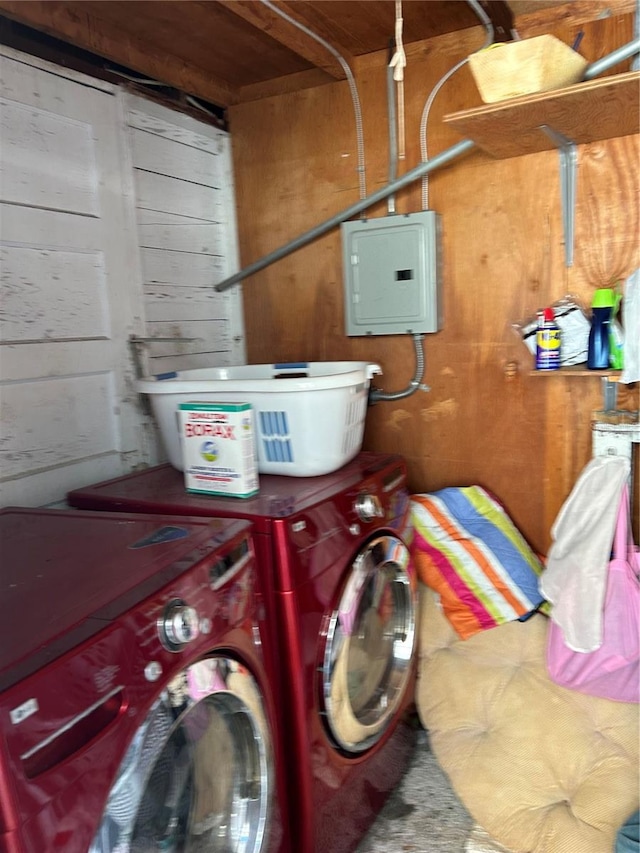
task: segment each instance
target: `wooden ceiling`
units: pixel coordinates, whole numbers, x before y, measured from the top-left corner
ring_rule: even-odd
[[[27,26],[131,70],[222,107],[289,89],[300,88],[346,77],[342,65],[327,48],[258,0],[99,0],[0,0],[0,16]],[[394,36],[396,0],[276,0],[273,4],[333,47],[351,67],[358,56],[390,48]],[[402,7],[404,45],[478,25],[480,20],[466,0],[404,0]],[[481,5],[495,24],[498,41],[510,39],[514,16],[568,4],[543,0],[482,0]]]

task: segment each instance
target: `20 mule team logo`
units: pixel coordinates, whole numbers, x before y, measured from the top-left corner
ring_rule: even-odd
[[[218,459],[219,455],[219,451],[215,443],[209,440],[202,443],[200,450],[200,454],[205,461],[210,462],[214,462]]]

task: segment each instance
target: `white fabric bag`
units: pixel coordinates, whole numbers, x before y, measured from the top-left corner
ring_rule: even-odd
[[[638,269],[626,279],[623,302],[624,340],[624,356],[623,369],[620,381],[626,384],[640,381],[640,269]]]

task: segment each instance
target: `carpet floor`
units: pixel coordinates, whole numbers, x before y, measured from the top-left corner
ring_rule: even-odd
[[[421,729],[413,759],[400,785],[390,796],[376,821],[358,847],[356,853],[464,853],[466,842],[475,823],[456,795],[430,749],[427,733]]]

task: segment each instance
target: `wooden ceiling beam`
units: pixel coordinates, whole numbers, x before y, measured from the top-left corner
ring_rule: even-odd
[[[257,28],[291,51],[337,80],[346,79],[346,74],[340,62],[316,40],[282,17],[264,4],[242,0],[216,0],[219,4],[240,17],[248,23]],[[314,32],[318,31],[317,25],[311,26],[296,8],[294,3],[278,2],[278,6],[290,17]],[[353,58],[346,49],[327,36],[325,40],[338,52],[351,68],[354,63]]]
[[[58,39],[65,41],[164,84],[222,107],[238,103],[239,97],[236,88],[217,80],[181,59],[153,50],[153,46],[127,36],[109,22],[99,18],[81,2],[61,2],[57,0],[32,0],[25,2],[18,0],[0,0],[0,13],[13,20]]]
[[[540,9],[536,3],[517,0],[510,0],[516,16],[515,23],[521,38],[529,38],[547,33],[554,27],[559,26],[579,27],[588,22],[600,19],[611,18],[627,14],[634,14],[636,7],[636,0],[575,0],[561,4],[557,4],[550,8],[544,5]]]
[[[240,104],[274,96],[300,91],[334,82],[320,69],[315,68],[307,71],[293,73],[277,78],[273,78],[257,83],[241,86],[238,91]]]

